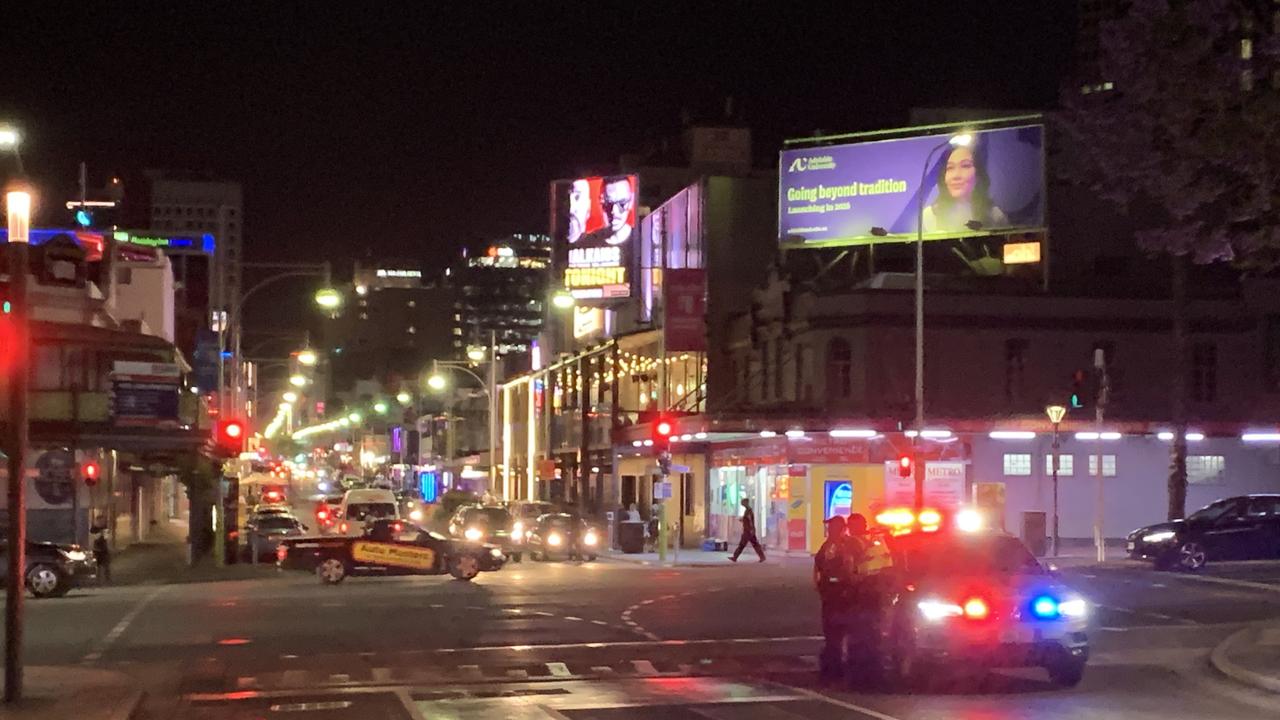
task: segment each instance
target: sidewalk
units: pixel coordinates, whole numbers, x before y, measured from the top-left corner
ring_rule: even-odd
[[[175,522],[154,526],[151,530],[152,540],[135,543],[113,556],[111,568],[113,586],[152,585],[247,579],[276,576],[274,563],[240,563],[222,568],[216,567],[212,557],[201,557],[194,566],[189,563],[185,524]]]
[[[136,716],[140,708],[144,695],[132,678],[118,672],[72,666],[30,666],[25,669],[23,701],[15,705],[0,704],[0,720],[128,720]]]
[[[1280,693],[1280,625],[1274,623],[1240,629],[1214,648],[1210,656],[1210,662],[1222,674],[1237,682],[1274,693]]]
[[[657,552],[628,554],[615,550],[610,550],[601,554],[600,558],[636,564],[690,567],[717,567],[741,565],[750,566],[762,564],[767,565],[788,565],[799,564],[808,565],[812,563],[812,556],[807,553],[767,553],[767,560],[761,564],[754,552],[749,549],[745,551],[736,564],[730,561],[731,551],[706,551],[699,549],[681,549],[677,557],[673,551],[668,552],[665,562],[660,560]]]

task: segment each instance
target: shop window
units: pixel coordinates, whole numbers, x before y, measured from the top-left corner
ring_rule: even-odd
[[[829,397],[848,398],[852,395],[852,355],[849,343],[844,338],[834,338],[828,342],[827,353],[827,375],[826,390]]]
[[[1186,475],[1188,484],[1222,484],[1225,480],[1225,457],[1221,455],[1189,455],[1186,459]]]
[[[1073,455],[1069,454],[1060,454],[1058,457],[1058,473],[1059,477],[1063,477],[1072,476],[1074,468]],[[1052,476],[1053,468],[1053,455],[1049,454],[1045,456],[1045,473]]]
[[[1192,399],[1197,402],[1214,402],[1216,398],[1217,362],[1216,346],[1210,342],[1196,342],[1192,348],[1191,379],[1190,383]]]
[[[1032,473],[1032,456],[1028,453],[1007,453],[1003,455],[1003,474],[1006,476],[1030,476]]]
[[[1102,465],[1103,477],[1115,477],[1117,473],[1116,455],[1102,455]],[[1097,455],[1089,455],[1089,476],[1097,476]]]

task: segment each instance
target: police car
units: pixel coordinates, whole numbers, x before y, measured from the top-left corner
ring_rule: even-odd
[[[949,519],[938,511],[891,510],[879,514],[876,521],[887,530],[899,590],[882,638],[885,643],[882,658],[892,679],[909,684],[921,679],[929,667],[948,666],[953,668],[1044,667],[1055,684],[1074,687],[1081,681],[1088,658],[1088,601],[1058,581],[1056,574],[1042,566],[1019,539],[1005,533],[980,529],[968,510]]]

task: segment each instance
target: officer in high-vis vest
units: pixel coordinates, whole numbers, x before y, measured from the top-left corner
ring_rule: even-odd
[[[881,669],[880,658],[885,645],[883,635],[892,597],[895,590],[893,557],[885,541],[869,531],[865,517],[855,513],[847,522],[847,534],[857,545],[858,551],[851,568],[851,578],[846,596],[843,622],[848,658],[845,663],[852,669],[850,680],[877,680]]]
[[[831,680],[840,677],[846,669],[876,664],[881,645],[879,636],[889,591],[888,572],[893,566],[892,557],[883,541],[869,535],[865,518],[856,512],[846,521],[838,516],[828,520],[828,536],[815,558],[814,579],[821,598],[824,645],[820,658],[820,673]]]

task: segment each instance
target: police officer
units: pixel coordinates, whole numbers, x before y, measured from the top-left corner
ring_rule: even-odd
[[[869,532],[865,517],[856,513],[849,517],[846,529],[851,548],[849,582],[843,598],[845,605],[842,616],[844,641],[850,649],[848,664],[855,668],[850,680],[875,679],[879,673],[884,645],[882,634],[893,588],[892,574],[893,564],[892,557],[886,543]]]
[[[843,516],[837,516],[827,519],[827,536],[814,559],[814,581],[820,597],[822,626],[824,644],[820,657],[820,673],[826,679],[836,679],[843,673],[848,602],[850,560],[859,550],[846,533],[846,522]]]

